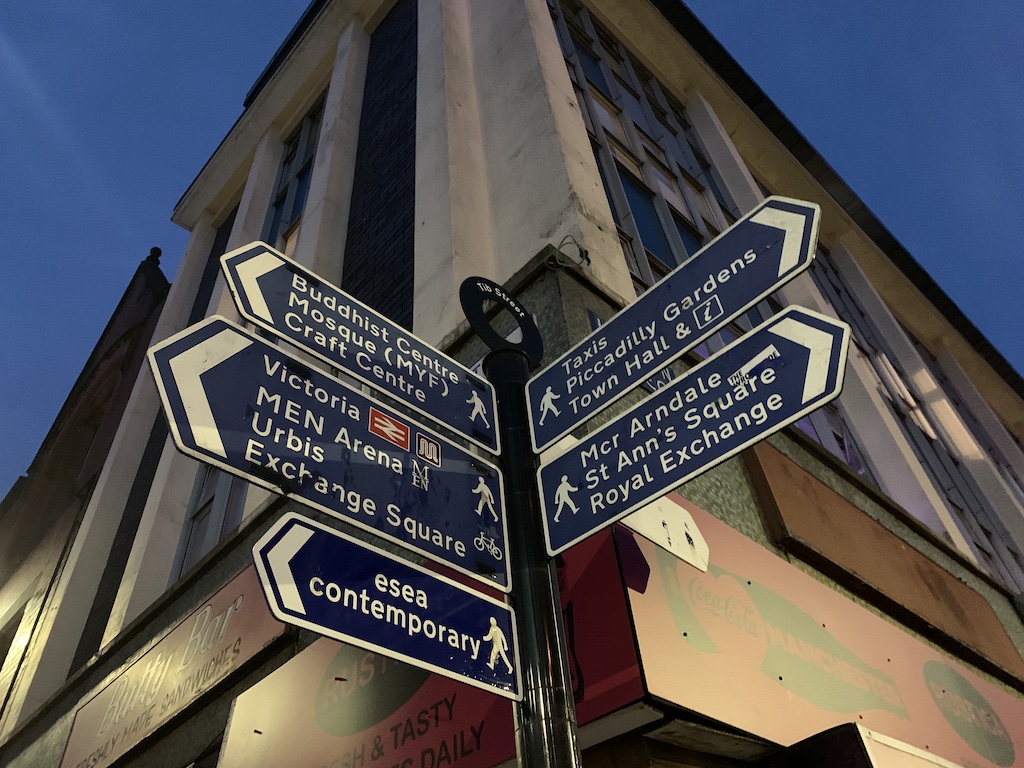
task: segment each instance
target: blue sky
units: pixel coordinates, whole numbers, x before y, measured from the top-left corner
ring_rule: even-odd
[[[986,0],[982,3],[869,0],[812,3],[787,0],[693,0],[687,4],[833,168],[1015,368],[1024,373],[1024,327],[1016,308],[1024,299],[1024,270],[1019,237],[1024,203],[1024,4],[1010,0]]]
[[[174,205],[241,111],[243,97],[308,3],[304,0],[254,4],[240,0],[82,3],[59,0],[52,3],[9,3],[0,17],[0,223],[4,232],[0,294],[0,495],[26,470],[139,261],[156,245],[164,249],[164,272],[172,279],[187,235],[168,220]],[[797,3],[786,0],[694,0],[688,4],[813,145],[1019,372],[1024,370],[1024,327],[1016,307],[1024,298],[1018,231],[1024,210],[1024,5],[1004,0],[972,4],[940,0]]]

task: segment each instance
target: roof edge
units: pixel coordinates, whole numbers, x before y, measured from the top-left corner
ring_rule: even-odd
[[[684,4],[684,0],[649,0],[656,9],[807,171],[896,266],[948,320],[965,340],[1014,391],[1019,397],[1024,398],[1024,379],[895,237],[807,140],[723,46]]]
[[[243,101],[243,108],[247,109],[255,100],[280,67],[307,30],[331,0],[313,0],[290,31],[246,95]]]

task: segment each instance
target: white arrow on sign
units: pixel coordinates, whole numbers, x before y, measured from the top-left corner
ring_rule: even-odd
[[[314,534],[313,530],[297,525],[288,531],[285,535],[267,554],[267,558],[273,581],[277,586],[281,601],[285,608],[303,614],[307,613],[298,590],[289,563]]]
[[[751,217],[750,221],[783,230],[785,234],[778,272],[780,278],[797,265],[801,257],[801,244],[806,218],[805,214],[773,208],[764,208]]]
[[[823,393],[826,388],[830,361],[835,338],[822,330],[811,327],[793,318],[786,318],[775,325],[771,332],[807,348],[810,354],[801,402],[805,403]]]
[[[282,261],[269,252],[265,250],[263,253],[249,259],[238,266],[237,271],[245,295],[250,305],[252,312],[269,323],[274,323],[274,318],[259,286],[258,281],[262,276],[282,266]]]
[[[188,423],[197,445],[222,457],[227,456],[200,376],[252,344],[246,338],[230,331],[222,331],[209,339],[179,354],[168,362],[179,390],[183,406],[188,416]]]

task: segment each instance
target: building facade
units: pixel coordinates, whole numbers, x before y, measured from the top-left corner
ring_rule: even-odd
[[[585,765],[880,764],[1024,765],[1024,382],[692,15],[675,0],[314,0],[244,100],[243,113],[176,206],[172,218],[192,235],[149,338],[154,345],[211,314],[241,322],[220,268],[221,255],[260,240],[470,367],[486,355],[458,303],[461,282],[478,275],[502,285],[534,314],[550,361],[583,339],[772,194],[809,201],[822,208],[817,254],[810,268],[672,364],[678,375],[791,304],[849,322],[853,338],[841,397],[650,505],[647,525],[612,526],[556,558],[571,684]],[[26,539],[27,559],[45,551],[47,577],[8,575],[0,596],[7,653],[1,673],[0,764],[15,766],[484,766],[515,760],[514,708],[505,699],[278,622],[268,612],[252,567],[252,545],[278,518],[302,505],[177,451],[151,373],[143,368],[113,411],[118,418],[63,547]],[[708,547],[706,570],[677,557],[681,540]],[[513,330],[512,318],[498,313],[491,322],[502,334]],[[631,404],[662,383],[663,375],[626,399]],[[38,514],[20,501],[17,516]]]

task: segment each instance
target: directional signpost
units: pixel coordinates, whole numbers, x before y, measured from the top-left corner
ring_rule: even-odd
[[[538,472],[548,553],[555,555],[662,494],[718,464],[837,397],[842,387],[850,333],[848,326],[805,309],[791,306],[540,468]]]
[[[808,267],[815,254],[820,208],[815,204],[771,196],[637,300],[531,379],[527,387],[533,446],[538,453],[737,317]]]
[[[292,512],[281,517],[253,548],[256,567],[273,614],[280,620],[399,659],[514,700],[522,699],[517,636],[514,614],[507,606],[416,565]]]
[[[176,445],[189,455],[360,527],[507,593],[514,608],[312,520],[287,512],[257,543],[252,552],[271,609],[278,619],[403,660],[520,702],[518,748],[521,763],[530,767],[581,764],[554,567],[551,557],[835,398],[842,388],[850,331],[846,325],[795,306],[783,311],[535,471],[537,453],[652,376],[808,267],[814,255],[820,211],[814,203],[771,197],[623,311],[528,382],[528,371],[543,355],[543,342],[528,310],[496,283],[470,277],[459,292],[468,321],[492,351],[484,361],[488,382],[275,250],[258,242],[224,255],[221,263],[241,314],[248,320],[448,428],[453,432],[500,457],[509,489],[496,466],[222,318],[209,318],[150,349],[149,357]],[[676,515],[650,507],[633,525],[658,540],[686,542],[698,567],[707,567],[707,544]],[[495,301],[512,313],[524,337],[516,343],[497,334],[486,315]],[[509,564],[509,530],[515,538],[515,563]]]
[[[494,454],[500,450],[494,416],[496,405],[492,386],[471,371],[381,315],[268,246],[257,242],[222,256],[222,267],[241,316],[318,358],[398,400]]]
[[[216,316],[186,330],[150,350],[150,360],[176,444],[186,454],[333,515],[445,563],[474,578],[507,592],[510,588],[503,486],[498,468],[327,375],[313,370],[284,351]]]

